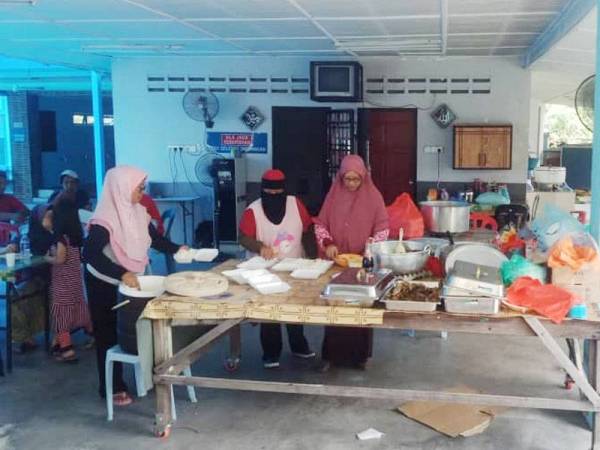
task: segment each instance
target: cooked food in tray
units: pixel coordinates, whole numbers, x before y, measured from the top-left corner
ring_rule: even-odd
[[[429,302],[439,302],[440,296],[440,290],[439,286],[435,287],[429,287],[422,283],[400,281],[396,284],[388,294],[385,299],[388,300],[403,300]]]

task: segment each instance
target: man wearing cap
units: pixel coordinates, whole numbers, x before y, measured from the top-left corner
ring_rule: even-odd
[[[49,197],[49,203],[53,203],[58,199],[67,197],[74,201],[78,209],[82,209],[91,210],[91,204],[89,194],[83,189],[79,187],[80,180],[78,174],[72,170],[64,170],[60,175],[60,181],[62,188],[61,190],[57,190]]]
[[[285,176],[283,172],[272,168],[264,173],[261,182],[261,198],[250,204],[243,214],[240,224],[240,244],[251,253],[258,254],[267,259],[299,258],[304,256],[303,241],[303,234],[308,232],[312,222],[310,215],[301,201],[294,196],[286,195],[285,188]],[[261,324],[260,337],[263,350],[263,364],[266,369],[278,368],[282,345],[282,333],[280,324]],[[303,333],[303,326],[286,324],[290,346],[293,356],[306,359],[314,357],[315,353],[311,351]]]

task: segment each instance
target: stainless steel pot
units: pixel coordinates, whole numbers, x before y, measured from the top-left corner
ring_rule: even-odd
[[[384,241],[371,244],[370,248],[374,259],[375,266],[378,268],[384,268],[392,270],[395,274],[407,274],[422,271],[430,255],[430,246],[421,242],[403,241],[403,245],[407,251],[406,253],[394,253],[399,241]]]
[[[469,230],[469,218],[471,205],[469,203],[454,201],[428,201],[420,203],[421,210],[427,230],[436,233],[461,233]]]

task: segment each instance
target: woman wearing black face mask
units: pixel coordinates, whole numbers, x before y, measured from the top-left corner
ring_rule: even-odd
[[[301,201],[293,196],[288,196],[285,191],[285,175],[279,170],[271,170],[264,172],[261,183],[261,198],[250,204],[244,213],[240,225],[240,244],[251,253],[259,254],[266,259],[298,258],[304,256],[303,241],[303,234],[308,231],[312,224],[310,215]],[[263,349],[263,363],[265,368],[279,368],[279,358],[282,346],[281,328],[279,324],[261,324],[261,342]],[[302,358],[311,358],[316,355],[309,348],[301,325],[287,325],[289,341],[292,352],[295,356]]]

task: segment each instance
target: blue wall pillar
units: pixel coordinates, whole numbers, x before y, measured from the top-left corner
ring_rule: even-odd
[[[595,98],[593,144],[592,159],[591,187],[592,191],[591,212],[591,232],[596,241],[600,243],[600,6],[597,10],[596,52]]]
[[[101,80],[101,75],[93,70],[91,73],[91,88],[94,122],[93,126],[94,136],[95,173],[95,175],[97,196],[99,197],[102,189],[104,174],[105,174],[105,158],[103,112]]]

